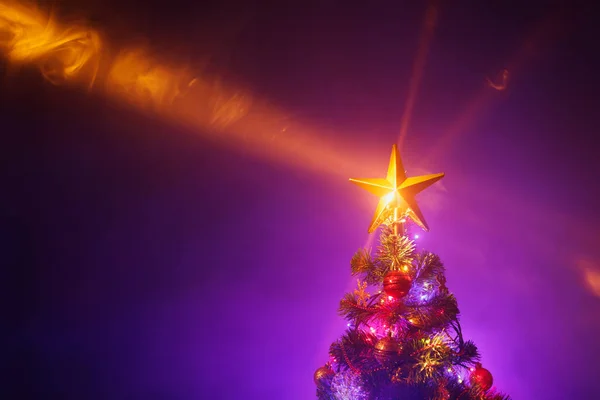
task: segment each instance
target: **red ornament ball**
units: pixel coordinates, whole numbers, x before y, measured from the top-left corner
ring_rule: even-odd
[[[388,271],[384,277],[383,284],[384,292],[389,296],[396,298],[402,298],[407,294],[411,287],[412,282],[410,277],[406,273],[402,271],[397,271]]]
[[[472,386],[477,387],[484,391],[488,390],[492,387],[493,383],[493,378],[492,374],[479,363],[477,363],[474,370],[471,374],[469,378]]]
[[[377,360],[382,366],[390,366],[398,362],[400,359],[402,348],[401,344],[392,338],[387,336],[377,342],[374,347],[374,356]]]
[[[320,386],[324,384],[324,382],[328,380],[328,379],[332,379],[335,374],[331,367],[327,365],[326,365],[317,369],[314,374],[314,380],[316,385]]]

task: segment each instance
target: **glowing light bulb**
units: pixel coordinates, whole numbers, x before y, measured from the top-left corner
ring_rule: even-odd
[[[452,369],[450,368],[449,367],[447,371],[449,372],[452,372]]]
[[[349,323],[348,322],[347,327],[350,327],[351,324]]]
[[[395,196],[395,192],[391,192],[383,196],[383,200],[384,200],[386,204],[388,204],[394,200]]]
[[[376,331],[374,327],[370,327],[370,331],[373,333],[375,333],[375,331]]]
[[[414,237],[414,239],[419,239],[419,235],[417,234],[415,234]]]
[[[392,296],[388,296],[388,300],[392,301],[394,298]]]

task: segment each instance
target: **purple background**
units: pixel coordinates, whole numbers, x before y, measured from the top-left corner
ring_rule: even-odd
[[[337,314],[338,301],[356,282],[349,274],[349,258],[368,241],[366,230],[377,200],[346,181],[348,177],[384,174],[392,143],[396,141],[425,6],[393,6],[394,1],[364,10],[336,1],[280,5],[267,11],[258,5],[199,6],[171,0],[167,5],[125,6],[89,4],[86,15],[106,30],[125,25],[152,40],[157,47],[173,45],[195,62],[209,54],[211,67],[253,87],[254,93],[289,111],[301,122],[339,146],[337,156],[364,154],[330,174],[252,156],[239,140],[217,147],[199,132],[183,131],[115,107],[105,101],[44,83],[35,70],[4,77],[0,89],[0,155],[2,262],[2,315],[7,322],[0,361],[6,383],[0,390],[19,394],[15,398],[107,399],[314,399],[313,371],[327,360],[328,345],[342,333],[345,322]],[[484,366],[493,373],[497,388],[519,399],[592,399],[598,387],[600,300],[585,286],[582,265],[600,269],[598,195],[598,65],[592,39],[597,32],[587,11],[536,5],[513,7],[501,2],[458,2],[443,4],[407,139],[401,151],[409,174],[444,171],[448,176],[418,199],[432,230],[419,240],[422,246],[439,254],[446,264],[449,286],[459,301],[464,334],[481,348]],[[507,66],[515,69],[507,91],[498,93],[484,86],[485,78]]]

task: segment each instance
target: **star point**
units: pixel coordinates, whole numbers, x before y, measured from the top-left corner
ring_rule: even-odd
[[[395,209],[399,210],[401,215],[409,218],[425,231],[430,230],[421,211],[415,199],[416,195],[439,180],[444,177],[444,173],[432,174],[414,177],[407,177],[397,146],[394,143],[392,150],[386,178],[368,178],[364,179],[350,178],[351,182],[379,197],[380,199],[368,231],[370,233],[374,232],[380,224],[384,222]]]

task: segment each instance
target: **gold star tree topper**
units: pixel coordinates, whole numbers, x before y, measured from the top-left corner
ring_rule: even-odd
[[[444,177],[444,173],[432,174],[414,177],[407,177],[396,145],[394,143],[392,150],[386,178],[375,178],[359,179],[351,178],[350,181],[372,193],[380,197],[374,216],[368,231],[370,233],[374,232],[381,223],[392,214],[400,220],[410,218],[425,231],[429,231],[429,228],[421,211],[415,199],[416,195],[434,183]]]

